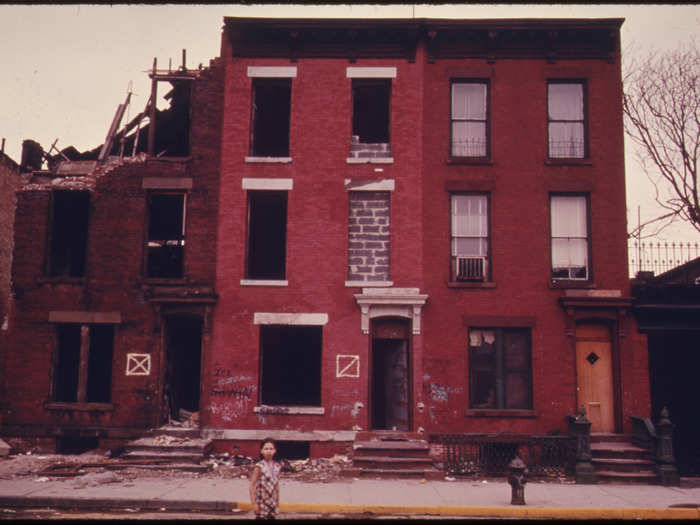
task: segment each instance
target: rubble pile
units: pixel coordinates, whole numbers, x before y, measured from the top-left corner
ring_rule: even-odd
[[[346,455],[335,455],[329,458],[289,460],[282,459],[282,478],[293,479],[303,481],[327,481],[336,480],[341,477],[343,469],[351,465],[351,461]],[[253,469],[257,460],[246,456],[238,455],[231,455],[224,453],[223,455],[213,456],[206,460],[210,467],[210,472],[221,477],[248,477]]]

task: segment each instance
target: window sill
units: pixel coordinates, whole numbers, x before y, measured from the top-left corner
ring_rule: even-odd
[[[260,405],[253,408],[254,413],[266,415],[325,415],[325,407],[305,406],[282,406]]]
[[[595,283],[594,285],[591,281],[585,280],[580,281],[576,280],[572,280],[563,279],[559,280],[551,280],[549,286],[552,289],[586,288],[591,289],[596,288]]]
[[[538,416],[534,410],[522,410],[500,409],[467,409],[465,412],[465,417],[502,417],[525,418],[534,418]]]
[[[355,158],[351,157],[346,159],[346,163],[349,164],[394,164],[394,157],[361,158]]]
[[[167,285],[178,285],[187,284],[187,279],[183,277],[175,278],[163,278],[147,277],[142,278],[142,284],[151,285],[160,285],[158,284]]]
[[[102,411],[104,412],[113,411],[114,407],[113,403],[94,403],[86,402],[82,403],[76,402],[47,402],[44,406],[47,410],[65,411],[63,410],[84,411]]]
[[[567,166],[592,166],[593,164],[592,160],[585,158],[547,158],[545,161],[545,165],[554,166],[566,165]]]
[[[473,157],[475,158],[465,157],[453,157],[451,156],[446,159],[446,163],[449,164],[462,165],[460,164],[477,165],[493,165],[493,160],[489,158]]]
[[[271,286],[284,287],[289,285],[288,280],[282,280],[244,279],[240,279],[240,286]]]
[[[393,281],[345,281],[345,287],[354,287],[363,288],[365,287],[369,288],[376,287],[393,287]]]
[[[275,157],[253,156],[246,156],[244,160],[247,163],[282,163],[284,164],[292,162],[292,157]]]
[[[56,276],[42,276],[37,279],[37,282],[44,284],[62,284],[79,285],[83,285],[87,282],[85,277],[78,277]]]
[[[487,289],[496,289],[496,282],[474,282],[452,281],[447,281],[447,288],[464,288]]]

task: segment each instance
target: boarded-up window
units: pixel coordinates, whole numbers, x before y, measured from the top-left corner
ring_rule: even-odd
[[[48,257],[48,274],[52,276],[81,277],[85,275],[86,250],[87,244],[89,207],[90,199],[88,191],[68,191],[62,190],[53,192],[49,233],[50,237]]]
[[[112,325],[57,324],[56,329],[56,350],[54,372],[54,400],[60,402],[84,402],[105,403],[111,400],[112,363],[114,329]]]
[[[517,328],[472,328],[469,332],[469,374],[470,408],[475,409],[532,409],[531,342],[530,329]]]

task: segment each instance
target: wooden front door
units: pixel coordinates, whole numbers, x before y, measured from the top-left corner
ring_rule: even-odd
[[[610,433],[615,431],[614,416],[612,359],[610,332],[608,326],[597,324],[579,324],[576,329],[577,399],[577,407],[583,405],[591,422],[591,432],[601,432]]]

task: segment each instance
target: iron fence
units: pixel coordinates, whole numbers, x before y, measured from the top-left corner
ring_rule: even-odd
[[[640,241],[636,239],[628,242],[629,273],[632,278],[640,271],[651,272],[658,275],[692,260],[700,256],[699,242],[685,241]]]
[[[511,434],[433,434],[428,437],[433,451],[440,458],[443,470],[450,475],[468,475],[486,477],[503,477],[507,475],[509,462],[517,455],[524,461],[532,478],[560,478],[571,477],[574,472],[576,453],[576,440],[569,436],[542,436]]]

